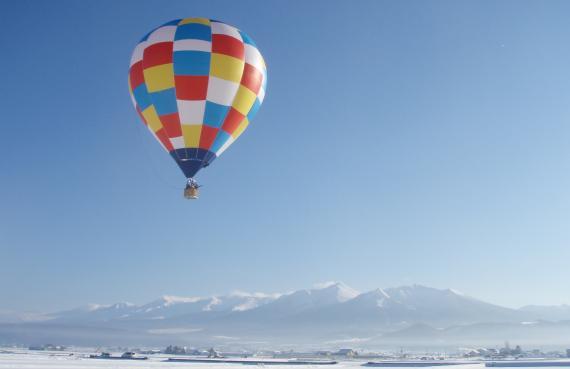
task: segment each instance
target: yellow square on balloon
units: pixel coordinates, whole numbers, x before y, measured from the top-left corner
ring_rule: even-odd
[[[199,147],[199,145],[201,134],[202,125],[195,124],[191,125],[182,124],[181,126],[185,144],[186,148],[195,148]]]
[[[212,53],[211,58],[210,75],[230,81],[240,83],[244,68],[244,61],[233,57],[221,54],[216,53]]]
[[[163,128],[163,126],[157,113],[155,109],[154,105],[151,105],[143,111],[141,113],[144,118],[145,121],[150,128],[153,132],[156,132],[162,128]]]
[[[249,112],[255,101],[257,95],[241,84],[234,99],[232,106],[239,112],[243,115],[246,116]]]
[[[143,70],[144,80],[146,84],[148,92],[153,92],[165,90],[171,88],[175,87],[174,80],[174,72],[172,63],[167,63],[169,64],[165,64],[154,66]]]
[[[195,23],[204,24],[202,25],[210,26],[210,20],[206,18],[202,18],[197,17],[193,18],[186,18],[182,20],[178,23],[178,25],[182,25],[186,24]]]

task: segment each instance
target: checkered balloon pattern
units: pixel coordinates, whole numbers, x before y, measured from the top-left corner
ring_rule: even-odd
[[[208,165],[225,151],[245,130],[263,101],[267,82],[267,72],[263,57],[250,37],[234,27],[218,21],[201,18],[186,18],[169,22],[152,31],[139,42],[132,55],[129,73],[129,87],[133,103],[142,120],[159,142],[171,155],[188,178],[192,178],[202,168]]]

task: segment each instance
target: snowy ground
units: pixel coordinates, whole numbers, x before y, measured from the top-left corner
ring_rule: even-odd
[[[213,364],[191,363],[181,363],[165,362],[166,356],[155,355],[151,355],[149,360],[141,361],[127,361],[92,359],[87,358],[85,353],[61,353],[18,351],[0,353],[0,369],[98,369],[161,368],[168,369],[172,368],[179,369],[187,368],[192,369],[213,369],[246,368],[248,367],[240,364]],[[360,368],[363,362],[353,361],[348,362],[341,362],[337,365],[325,366],[319,366],[309,365],[305,366],[293,365],[272,366],[272,368],[279,369],[303,369],[312,368],[319,369],[356,368]],[[448,367],[455,369],[484,369],[483,364],[476,364],[472,365],[461,365]]]

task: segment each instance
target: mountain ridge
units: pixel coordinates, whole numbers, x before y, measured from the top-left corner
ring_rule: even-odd
[[[53,337],[52,341],[65,340],[68,345],[78,341],[104,345],[108,340],[117,343],[127,343],[127,339],[143,343],[194,342],[226,343],[265,342],[270,345],[285,342],[309,343],[314,342],[341,342],[347,339],[384,345],[388,343],[459,342],[466,336],[477,342],[498,338],[504,332],[523,332],[545,335],[549,330],[558,335],[570,330],[570,324],[546,322],[550,311],[557,319],[566,317],[567,306],[555,309],[530,307],[514,309],[485,302],[452,289],[438,289],[417,284],[390,288],[381,288],[360,292],[341,282],[329,282],[312,288],[274,294],[235,292],[225,295],[190,297],[166,295],[145,304],[117,303],[109,305],[94,304],[46,315],[42,322],[10,321],[0,327],[0,344],[32,339],[36,337]],[[488,335],[482,327],[497,327],[488,329]]]

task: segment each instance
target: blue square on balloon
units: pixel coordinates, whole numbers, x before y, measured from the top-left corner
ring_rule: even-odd
[[[210,152],[211,151],[215,153],[218,152],[221,148],[231,137],[232,136],[223,130],[220,130],[214,142],[210,148]]]
[[[176,97],[174,88],[156,92],[150,94],[151,100],[154,105],[158,115],[162,115],[176,113],[178,110]]]
[[[211,102],[206,100],[205,114],[204,119],[204,123],[205,123],[213,127],[220,128],[229,110],[229,107]]]
[[[206,76],[209,75],[210,69],[210,60],[211,54],[207,52],[197,51],[175,51],[173,55],[174,75]]]
[[[148,93],[147,90],[146,84],[142,83],[137,87],[133,90],[133,97],[141,111],[143,111],[149,106],[153,103],[152,102]]]
[[[191,23],[187,24],[184,24],[177,27],[175,35],[175,40],[190,39],[197,39],[207,41],[211,41],[211,28],[205,25],[197,23]]]

